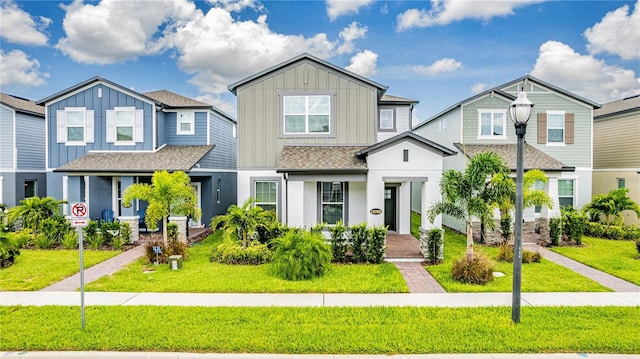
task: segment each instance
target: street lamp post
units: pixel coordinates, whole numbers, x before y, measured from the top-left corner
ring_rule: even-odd
[[[528,100],[523,86],[517,97],[510,105],[510,111],[511,119],[515,126],[515,132],[517,136],[517,158],[516,181],[515,216],[514,259],[512,304],[512,321],[516,324],[520,322],[521,290],[522,254],[523,194],[523,177],[524,171],[523,167],[524,157],[524,139],[526,132],[527,123],[531,115],[534,104]]]

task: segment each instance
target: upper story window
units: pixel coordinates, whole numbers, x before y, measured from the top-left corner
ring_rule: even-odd
[[[177,135],[193,135],[195,132],[194,112],[178,112],[177,115],[177,124],[176,122]]]
[[[378,129],[381,131],[392,131],[396,130],[395,115],[395,110],[392,108],[381,108],[379,115],[379,124]]]
[[[68,107],[63,110],[57,110],[56,114],[57,124],[57,143],[64,143],[67,145],[84,145],[87,143],[92,143],[94,140],[94,111],[81,107]]]
[[[112,110],[106,110],[107,122],[106,141],[118,145],[133,145],[137,142],[142,142],[143,138],[143,110],[136,109],[135,107],[116,107]]]
[[[574,144],[574,122],[575,117],[573,113],[565,113],[565,111],[545,111],[547,112],[538,113],[537,117],[538,125],[538,143],[542,144],[555,145]]]
[[[547,133],[548,143],[564,143],[565,123],[564,113],[560,112],[547,112]]]
[[[331,95],[285,95],[283,98],[283,133],[286,135],[292,135],[301,134],[306,135],[327,134],[331,133]]]
[[[486,110],[482,109],[478,111],[478,119],[479,123],[478,128],[478,138],[506,138],[505,130],[506,114],[506,110]]]

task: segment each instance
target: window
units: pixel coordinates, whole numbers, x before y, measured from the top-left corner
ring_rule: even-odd
[[[383,131],[388,130],[386,131],[391,131],[395,130],[395,113],[394,109],[382,109],[380,110],[379,121],[379,130]]]
[[[625,178],[617,178],[617,187],[618,189],[625,188],[626,184]]]
[[[137,142],[142,142],[143,138],[143,110],[136,109],[135,107],[116,107],[112,110],[106,110],[106,125],[107,129],[106,136],[106,141],[118,145],[133,145]]]
[[[558,180],[558,189],[559,201],[560,207],[574,206],[574,180]]]
[[[74,142],[84,142],[85,118],[85,114],[83,110],[72,110],[67,112],[67,141]]]
[[[194,120],[194,112],[177,112],[177,120],[176,127],[178,135],[192,135],[195,133],[194,130],[195,125]]]
[[[134,114],[135,109],[126,108],[126,109],[115,109],[116,119],[116,142],[133,142],[134,136]]]
[[[283,101],[284,127],[284,134],[330,134],[330,113],[331,107],[329,95],[312,95],[310,96],[284,96]]]
[[[547,127],[548,143],[564,143],[564,130],[565,122],[564,113],[558,112],[547,112]]]
[[[544,191],[545,189],[545,183],[542,181],[538,181],[540,180],[536,181],[535,181],[532,187],[533,187],[533,190],[539,190]],[[535,205],[535,214],[540,214],[542,210],[542,206]]]
[[[256,201],[255,205],[259,206],[265,210],[272,210],[277,213],[277,202],[278,195],[277,191],[278,183],[277,181],[254,181],[254,190]]]
[[[221,179],[219,179],[217,180],[216,197],[216,201],[217,203],[221,203]]]
[[[345,184],[342,182],[321,182],[321,210],[322,216],[321,221],[330,225],[334,225],[339,221],[345,222],[344,218],[345,200]]]
[[[409,151],[408,149],[404,149],[403,152],[403,162],[408,162],[409,160]]]
[[[65,143],[65,145],[82,145],[93,142],[94,138],[93,130],[94,116],[94,111],[81,107],[68,107],[63,110],[56,110],[57,132],[57,143]]]
[[[499,137],[506,138],[505,132],[506,110],[479,110],[479,131],[478,138],[486,137]]]
[[[25,180],[24,183],[24,197],[26,198],[33,197],[37,196],[37,180]]]

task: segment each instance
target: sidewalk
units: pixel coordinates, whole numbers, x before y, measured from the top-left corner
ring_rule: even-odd
[[[499,293],[420,293],[386,294],[300,293],[262,294],[214,293],[162,293],[102,292],[85,292],[85,306],[192,306],[215,307],[360,307],[383,306],[432,307],[466,307],[511,306],[512,296],[511,292]],[[521,306],[640,306],[640,292],[546,292],[544,293],[521,293]],[[80,306],[81,292],[41,292],[0,292],[0,306],[43,306],[48,305],[71,306]]]

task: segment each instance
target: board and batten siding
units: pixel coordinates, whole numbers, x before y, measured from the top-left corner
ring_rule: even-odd
[[[14,116],[15,112],[14,110],[3,105],[0,105],[0,169],[4,170],[11,169],[15,169],[14,137]]]
[[[29,115],[21,113],[16,113],[16,138],[17,160],[17,168],[23,170],[38,170],[45,171],[45,131],[44,118]]]
[[[622,115],[601,119],[594,120],[594,169],[601,169],[632,168],[640,169],[640,111],[637,111],[633,114]]]
[[[302,60],[256,79],[238,88],[238,131],[239,139],[238,168],[276,168],[284,144],[322,145],[371,144],[375,143],[377,108],[377,89],[370,85],[308,60]],[[304,94],[327,93],[332,94],[332,117],[333,135],[320,137],[305,136],[295,137],[284,137],[280,136],[282,123],[281,102],[280,96],[286,93]]]
[[[47,104],[47,121],[49,141],[48,145],[49,159],[48,168],[55,168],[88,154],[90,150],[111,151],[153,150],[153,108],[152,104],[102,84],[97,84],[75,94]],[[143,110],[143,141],[132,146],[119,146],[106,142],[106,111],[116,107],[132,107]],[[57,111],[66,109],[64,107],[84,107],[88,110],[94,110],[94,143],[87,143],[83,146],[70,146],[57,142]],[[100,87],[102,91],[102,98],[98,97]]]

